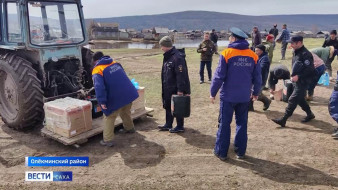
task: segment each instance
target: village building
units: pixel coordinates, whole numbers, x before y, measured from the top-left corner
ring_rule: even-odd
[[[305,38],[311,38],[315,37],[314,33],[311,31],[292,31],[291,36],[298,36],[296,35],[304,37]]]
[[[328,36],[329,36],[330,32],[328,31],[321,31],[317,33],[316,36],[318,38],[324,38]]]
[[[88,30],[89,39],[92,40],[131,40],[131,36],[129,34],[125,29],[119,29],[119,24],[117,23],[103,23],[92,21],[89,25],[87,30]]]
[[[144,36],[144,40],[153,40],[158,41],[163,37],[169,35],[169,29],[167,28],[159,27],[155,27],[151,29],[144,29],[143,28],[142,33]]]

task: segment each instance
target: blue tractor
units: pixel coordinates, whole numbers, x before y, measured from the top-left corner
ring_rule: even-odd
[[[93,88],[91,77],[92,63],[91,65],[92,53],[89,49],[84,48],[88,42],[85,26],[85,22],[82,10],[82,5],[80,0],[49,0],[45,1],[17,0],[1,0],[1,16],[0,21],[1,25],[0,38],[0,114],[2,119],[9,127],[21,129],[41,124],[44,118],[44,113],[43,108],[44,102],[68,96],[84,99],[90,95]]]

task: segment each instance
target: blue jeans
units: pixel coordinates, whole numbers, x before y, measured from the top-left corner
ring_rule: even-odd
[[[266,85],[267,80],[269,73],[270,65],[266,66],[264,66],[261,68],[262,82],[262,87],[265,87]]]
[[[211,80],[212,74],[212,69],[211,71],[212,63],[211,61],[201,61],[200,66],[200,81],[204,81],[204,70],[205,66],[207,67],[208,75],[209,80]]]
[[[322,65],[316,68],[316,74],[313,78],[313,80],[310,84],[308,88],[308,94],[309,96],[313,96],[314,92],[314,90],[320,78],[324,73],[326,68],[325,69],[325,65]]]
[[[247,130],[248,114],[249,102],[245,103],[234,103],[221,101],[220,105],[219,128],[217,134],[216,142],[214,150],[216,154],[222,157],[227,157],[228,150],[230,145],[230,141],[231,131],[230,125],[233,117],[233,113],[235,112],[236,126],[236,133],[234,145],[235,147],[235,152],[240,156],[244,156],[246,152],[248,136],[247,138]]]

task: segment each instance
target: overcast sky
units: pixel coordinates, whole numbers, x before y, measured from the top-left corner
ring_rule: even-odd
[[[82,0],[85,18],[98,18],[115,17],[141,15],[147,15],[167,13],[184,11],[189,10],[201,10],[231,13],[246,15],[259,15],[294,14],[338,14],[338,0],[163,0],[88,0]]]

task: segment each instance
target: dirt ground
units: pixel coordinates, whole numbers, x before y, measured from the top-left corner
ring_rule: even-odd
[[[317,118],[305,125],[299,122],[306,115],[299,107],[287,123],[287,127],[282,129],[277,127],[270,119],[282,116],[287,104],[275,100],[267,112],[262,111],[262,102],[255,103],[256,111],[249,113],[247,160],[236,160],[231,143],[228,161],[223,162],[216,158],[212,152],[215,140],[219,101],[214,105],[209,102],[209,83],[199,85],[199,56],[194,49],[186,49],[192,88],[192,116],[186,120],[186,132],[182,134],[171,134],[157,131],[157,124],[163,124],[165,120],[161,102],[161,90],[160,77],[162,53],[158,50],[106,50],[105,53],[111,55],[121,62],[131,78],[135,78],[141,85],[146,87],[146,105],[155,109],[154,117],[135,121],[137,133],[129,135],[116,134],[116,140],[117,146],[112,148],[100,146],[101,134],[91,138],[79,148],[65,146],[53,140],[41,137],[40,132],[41,127],[37,127],[33,130],[22,132],[11,129],[4,124],[0,122],[0,189],[131,189],[279,189],[338,189],[338,141],[331,138],[331,134],[336,124],[329,115],[327,106],[329,97],[333,88],[333,83],[328,87],[318,86],[315,90],[315,99],[310,105]],[[90,167],[80,168],[31,168],[25,167],[25,156],[90,156]],[[24,171],[73,171],[73,182],[29,183],[24,181]],[[275,52],[274,65],[278,62],[280,49],[277,45]],[[288,50],[288,59],[281,63],[291,65],[291,50]],[[319,46],[321,41],[306,41],[312,47]],[[236,125],[232,123],[232,142]],[[214,57],[213,69],[217,64],[218,56]],[[337,66],[337,60],[333,63]]]

